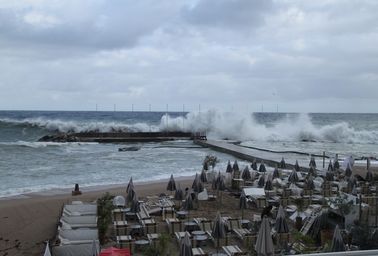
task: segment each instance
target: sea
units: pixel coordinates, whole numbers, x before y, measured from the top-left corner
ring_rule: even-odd
[[[363,159],[367,157],[378,159],[378,114],[322,113],[243,113],[208,110],[210,111],[184,113],[180,112],[146,112],[58,111],[0,111],[0,198],[23,196],[33,193],[51,194],[72,189],[77,182],[81,188],[96,188],[126,184],[131,177],[138,182],[168,179],[172,173],[175,177],[191,176],[201,171],[204,158],[208,155],[215,155],[219,161],[214,169],[224,171],[228,161],[235,161],[234,157],[205,148],[200,147],[186,140],[152,143],[135,143],[141,148],[137,151],[119,152],[119,148],[135,144],[68,143],[40,142],[37,140],[45,135],[63,132],[85,132],[96,131],[103,132],[126,131],[177,131],[206,132],[208,139],[226,139],[239,142],[241,146],[281,152],[290,151],[306,152],[308,160],[313,155],[325,154],[332,159],[337,153],[340,158],[351,156],[356,159]],[[282,153],[287,162],[295,163],[295,155]],[[249,163],[238,159],[239,166],[243,167]]]

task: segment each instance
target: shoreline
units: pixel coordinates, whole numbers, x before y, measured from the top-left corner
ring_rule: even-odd
[[[56,188],[33,192],[18,194],[19,195],[0,196],[0,202],[12,200],[17,200],[45,196],[49,197],[50,196],[57,196],[66,194],[70,194],[73,189],[75,184],[72,184],[72,188]],[[81,192],[94,192],[110,190],[116,190],[125,189],[128,183],[128,179],[126,183],[114,184],[95,185],[85,186],[79,184]],[[167,175],[167,177],[150,180],[133,180],[134,185],[145,185],[157,183],[162,183],[168,181],[171,175]],[[194,179],[195,173],[191,175],[179,176],[174,176],[176,182],[185,181],[189,179]]]

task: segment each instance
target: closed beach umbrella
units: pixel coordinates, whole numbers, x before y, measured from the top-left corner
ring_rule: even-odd
[[[171,191],[171,192],[176,190],[176,186],[175,181],[172,173],[169,180],[169,181],[167,185],[167,186],[166,190]]]
[[[263,186],[264,188],[265,182],[265,174],[264,174],[262,175],[261,175],[258,181],[258,187],[262,188]]]
[[[243,193],[245,192],[241,193],[239,200],[239,209],[243,210],[242,211],[242,219],[244,219],[244,209],[248,208],[247,207],[247,199],[245,193]]]
[[[372,182],[374,178],[373,179],[373,175],[370,169],[369,168],[366,174],[365,180],[369,182]]]
[[[356,185],[354,185],[351,193],[352,195],[357,196],[357,190]]]
[[[188,193],[185,198],[185,200],[182,206],[182,209],[185,210],[189,211],[194,209],[193,202],[191,194],[192,193]]]
[[[247,165],[243,170],[242,175],[242,179],[247,180],[251,180],[251,174]]]
[[[271,230],[268,218],[264,217],[262,221],[255,245],[255,249],[257,253],[258,256],[273,256],[274,254],[274,249],[273,242],[271,234]]]
[[[328,226],[328,210],[326,209],[322,209],[320,213],[316,216],[314,222],[309,231],[309,235],[314,239],[318,239],[320,236],[320,231],[326,229]]]
[[[219,249],[219,239],[225,238],[226,236],[226,232],[224,223],[219,212],[218,211],[214,222],[214,223],[212,231],[212,237],[216,239],[217,239],[217,253]]]
[[[197,173],[196,174],[196,175],[192,185],[192,190],[193,188],[194,192],[198,193],[202,192],[204,188],[202,183]]]
[[[353,189],[353,187],[357,185],[357,181],[356,180],[353,176],[349,178],[347,184],[348,189]]]
[[[310,161],[309,166],[312,167],[316,168],[316,164],[315,159],[312,155]]]
[[[370,159],[368,156],[367,161],[367,170],[371,169],[370,168],[371,162],[370,164]]]
[[[134,190],[134,186],[132,177],[131,177],[127,186],[126,191],[128,194],[130,190]]]
[[[228,173],[232,173],[233,171],[233,169],[229,160],[227,165],[226,172]]]
[[[277,233],[287,233],[289,232],[289,228],[287,223],[286,220],[286,215],[284,210],[282,206],[283,205],[280,205],[278,211],[275,224],[275,229]]]
[[[312,176],[310,175],[306,181],[306,189],[310,190],[314,190],[315,188],[315,186],[314,181]]]
[[[184,237],[181,241],[180,250],[180,256],[193,256],[192,247],[190,239],[188,233],[186,232]]]
[[[327,171],[326,173],[326,177],[325,177],[327,181],[334,181],[334,173],[331,171]]]
[[[351,166],[348,162],[346,169],[345,170],[345,176],[350,177],[352,175],[352,171]]]
[[[132,201],[136,193],[135,192],[133,188],[131,189],[130,189],[126,197],[126,200],[128,204]]]
[[[279,171],[277,167],[276,167],[273,172],[273,179],[281,177],[280,176]]]
[[[238,160],[235,160],[232,169],[233,167],[233,171],[239,171],[239,167],[237,161]]]
[[[299,172],[300,170],[299,163],[298,165],[298,160],[296,160],[296,162],[294,166],[294,169]]]
[[[132,202],[131,200],[130,210],[131,212],[136,213],[140,212],[140,205],[136,195],[135,193]]]
[[[336,228],[335,228],[331,244],[331,252],[339,252],[346,251],[346,247],[343,240],[340,230],[338,225],[336,225]]]
[[[283,156],[280,162],[279,167],[279,168],[284,169],[286,169],[286,164],[284,159]]]
[[[299,181],[299,178],[295,168],[290,174],[288,178],[288,181],[294,183]]]
[[[251,168],[256,171],[257,171],[257,164],[255,159],[254,159],[251,165]]]
[[[206,171],[203,169],[200,176],[200,180],[204,183],[207,183],[208,181]]]
[[[44,255],[45,256],[51,256],[51,254],[49,246],[49,241],[47,241],[45,250]]]
[[[266,172],[266,168],[264,162],[265,161],[262,161],[259,167],[259,172]]]
[[[312,166],[309,168],[309,174],[311,174],[316,177],[317,175],[316,169]]]
[[[268,178],[265,184],[264,189],[267,190],[273,190],[273,187],[272,182],[270,178]]]
[[[182,189],[181,188],[177,188],[179,189],[176,189],[174,197],[175,201],[176,200],[182,201],[184,198],[184,193]]]
[[[328,168],[327,170],[333,172],[334,170],[334,165],[333,167],[332,162],[330,159],[329,163]]]

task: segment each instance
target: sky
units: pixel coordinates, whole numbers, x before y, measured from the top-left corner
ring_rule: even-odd
[[[314,1],[292,0],[70,0],[0,0],[0,110],[96,110],[141,110],[195,111],[216,108],[230,111],[299,112],[378,112],[378,0],[324,0]]]

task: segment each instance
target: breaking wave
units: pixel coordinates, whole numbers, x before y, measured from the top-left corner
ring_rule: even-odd
[[[368,144],[377,144],[378,140],[378,130],[357,129],[349,123],[345,121],[323,124],[315,124],[309,114],[289,114],[283,115],[278,119],[268,122],[258,120],[255,115],[222,112],[215,110],[208,110],[210,111],[199,113],[189,113],[184,116],[173,117],[168,114],[162,115],[160,122],[152,124],[142,120],[132,123],[130,121],[82,120],[73,120],[51,119],[40,117],[20,119],[16,119],[6,118],[0,119],[0,127],[33,128],[39,129],[50,132],[131,132],[166,131],[206,132],[208,137],[221,139],[225,138],[244,141],[248,140],[259,141],[319,141]]]
[[[375,144],[378,142],[378,131],[374,130],[358,130],[353,127],[347,122],[340,122],[332,124],[322,125],[315,125],[309,114],[287,114],[282,118],[270,124],[259,123],[253,115],[221,112],[213,110],[203,113],[188,113],[185,118],[181,117],[172,118],[166,115],[161,118],[160,130],[181,130],[193,132],[205,131],[209,137],[220,138],[226,138],[235,140],[276,141],[320,141],[350,143]]]

